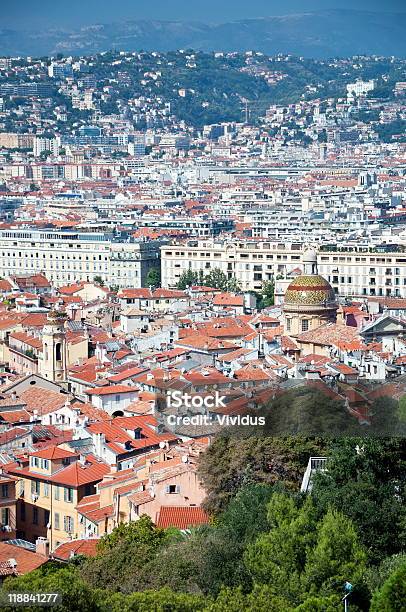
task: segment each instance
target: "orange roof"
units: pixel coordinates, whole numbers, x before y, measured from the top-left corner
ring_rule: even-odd
[[[97,552],[97,545],[99,541],[99,538],[93,538],[89,539],[82,539],[66,542],[57,547],[53,553],[51,557],[63,560],[68,561],[73,555],[96,556]]]
[[[223,348],[227,348],[233,350],[237,348],[236,345],[231,342],[225,340],[221,341],[221,340],[204,335],[200,335],[191,335],[183,338],[176,341],[174,344],[202,350],[211,351],[217,350]]]
[[[157,519],[156,521],[157,527],[164,528],[174,527],[180,529],[186,529],[209,523],[209,517],[202,508],[195,506],[161,506],[159,513],[157,515]]]
[[[6,292],[11,290],[12,288],[12,287],[8,280],[2,279],[0,281],[0,292]]]
[[[136,393],[137,389],[134,387],[123,385],[110,385],[112,386],[101,387],[103,388],[87,389],[85,392],[89,395],[98,395],[100,396],[116,394],[131,393]]]
[[[130,367],[116,374],[114,374],[108,377],[108,381],[109,380],[113,382],[120,382],[124,380],[133,376],[135,376],[144,372],[148,369],[147,368],[138,366],[134,367]]]
[[[14,332],[9,335],[9,339],[15,340],[32,347],[36,349],[42,349],[42,341],[40,338],[36,338],[24,332]],[[9,349],[14,349],[11,345]]]
[[[214,297],[213,301],[213,305],[226,306],[244,306],[244,297],[241,295],[235,295],[231,293],[224,293],[222,294],[218,294]]]
[[[50,459],[50,460],[67,458],[72,457],[78,457],[78,455],[72,452],[66,450],[54,445],[36,452],[30,454],[30,456],[39,457],[45,459]]]
[[[16,571],[17,575],[22,575],[32,571],[47,562],[48,558],[35,552],[29,550],[25,548],[4,542],[0,542],[0,563],[5,563],[9,561],[9,559],[13,559],[17,562]]]
[[[92,462],[86,465],[81,464],[78,460],[64,469],[53,475],[51,479],[58,484],[62,484],[73,487],[78,487],[85,484],[100,482],[106,473],[107,474],[110,470],[109,466],[106,463],[99,461]]]
[[[40,415],[43,415],[52,412],[61,408],[70,397],[69,395],[51,390],[47,390],[39,387],[40,386],[34,386],[26,389],[19,394],[19,398],[25,402],[26,408],[29,412],[33,412],[33,410],[37,410]]]
[[[13,410],[15,411],[9,410],[0,412],[0,420],[5,422],[14,424],[20,422],[29,422],[31,415],[24,409],[19,410]]]

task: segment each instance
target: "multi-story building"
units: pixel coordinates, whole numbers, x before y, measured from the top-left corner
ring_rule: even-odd
[[[22,272],[41,272],[56,286],[68,284],[74,281],[92,281],[96,277],[101,277],[107,286],[117,285],[121,287],[142,287],[145,283],[149,268],[160,268],[160,247],[163,241],[148,241],[136,240],[124,234],[119,237],[101,232],[83,232],[28,229],[0,231],[0,276],[5,277]]]
[[[32,149],[34,141],[35,136],[32,134],[22,133],[24,134],[8,132],[0,133],[0,148],[9,148],[13,149],[21,148]]]
[[[229,242],[225,241],[197,241],[162,246],[161,253],[162,287],[175,287],[182,273],[190,269],[196,272],[202,270],[206,275],[212,268],[219,268],[230,278],[236,278],[242,290],[260,290],[264,282],[280,276],[289,276],[294,269],[301,266],[303,243],[282,243],[262,241]],[[406,297],[406,248],[391,246],[394,250],[386,251],[378,247],[348,246],[321,247],[318,254],[319,273],[329,281],[337,294],[344,296],[385,296]]]
[[[48,74],[51,78],[62,79],[68,78],[73,76],[73,68],[71,64],[67,63],[52,62],[48,68]]]
[[[1,473],[0,480],[0,540],[8,540],[16,537],[16,482],[16,478]]]
[[[17,535],[34,543],[38,537],[47,537],[51,551],[61,543],[77,537],[81,531],[78,513],[76,506],[84,496],[96,493],[95,485],[102,480],[104,475],[109,472],[109,466],[103,462],[91,458],[81,462],[79,454],[54,446],[29,454],[28,459],[24,458],[7,468],[7,473],[18,480],[17,487]]]
[[[52,153],[55,157],[59,151],[59,144],[57,139],[53,139],[37,137],[34,140],[33,151],[35,157],[39,157],[43,152],[48,151]]]

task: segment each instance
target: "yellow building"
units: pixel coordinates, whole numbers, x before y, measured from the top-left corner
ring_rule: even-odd
[[[7,467],[7,472],[20,480],[17,485],[17,528],[18,536],[34,543],[38,537],[46,537],[49,541],[51,551],[61,543],[80,537],[81,530],[76,506],[83,497],[95,493],[95,486],[109,470],[109,466],[89,455],[85,461],[81,461],[79,455],[56,446],[52,446],[45,449],[29,454],[29,456]]]
[[[15,489],[16,478],[1,474],[0,477],[0,541],[12,539],[16,538],[16,487]]]

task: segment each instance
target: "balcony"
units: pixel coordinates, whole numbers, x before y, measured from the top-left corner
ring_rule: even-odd
[[[318,472],[326,472],[327,457],[310,457],[302,482],[301,487],[301,492],[306,493],[310,493],[312,488],[314,474]]]

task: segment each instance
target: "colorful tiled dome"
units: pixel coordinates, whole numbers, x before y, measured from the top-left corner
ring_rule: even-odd
[[[294,279],[289,285],[285,293],[284,308],[286,309],[298,307],[304,308],[308,305],[311,309],[318,308],[322,309],[337,308],[336,297],[334,291],[328,281],[318,274],[312,275],[301,275]]]

